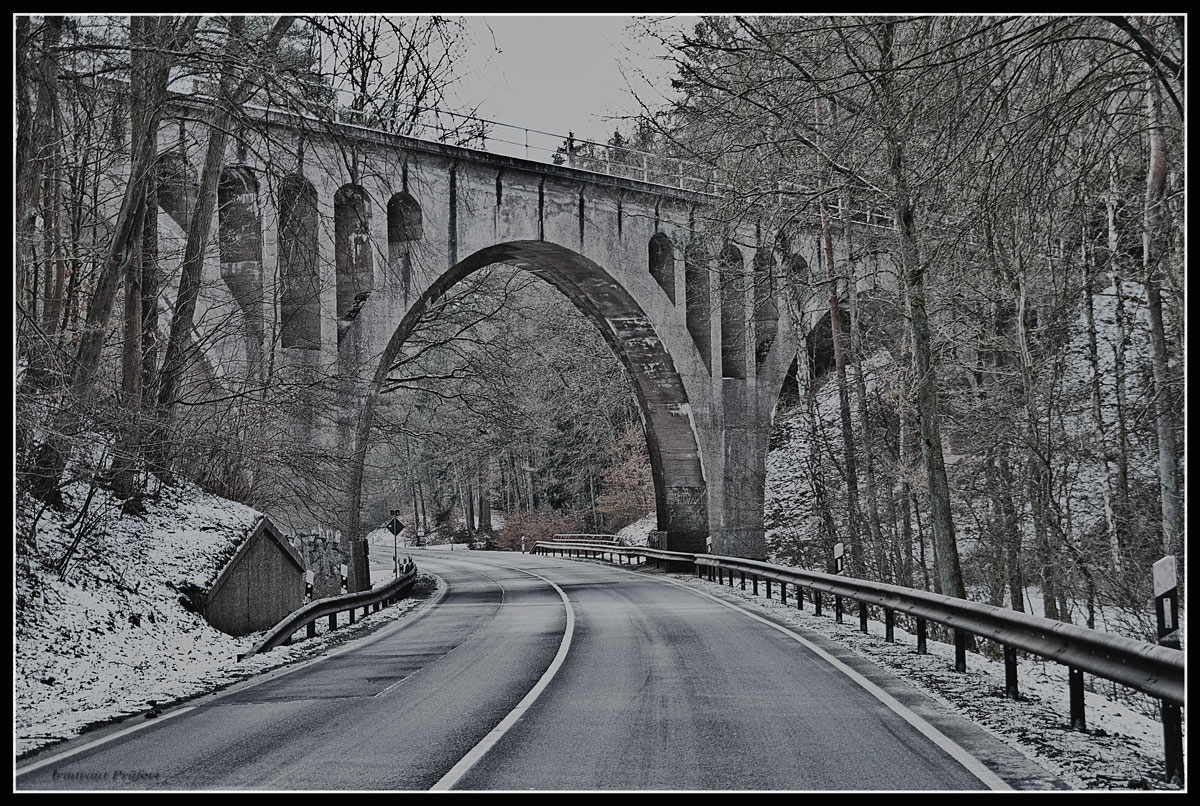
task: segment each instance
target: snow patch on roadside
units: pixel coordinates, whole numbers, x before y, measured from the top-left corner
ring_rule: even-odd
[[[262,516],[252,508],[207,494],[186,481],[148,498],[145,516],[121,515],[119,502],[103,489],[94,492],[85,517],[71,527],[89,492],[85,483],[65,489],[66,511],[16,512],[16,533],[35,531],[31,553],[17,555],[14,639],[14,753],[16,757],[81,733],[90,725],[144,712],[153,715],[166,704],[209,692],[266,670],[309,657],[360,632],[404,615],[420,603],[411,598],[328,635],[238,661],[236,657],[262,639],[263,632],[236,638],[216,629],[184,605],[182,593],[191,585],[206,591]],[[60,564],[83,525],[85,529],[62,574]],[[319,631],[327,631],[326,619],[319,621]],[[427,588],[435,584],[427,577],[422,584]]]
[[[644,517],[618,531],[616,535],[618,539],[623,545],[634,546],[648,546],[649,531],[657,530],[657,513],[651,512]]]

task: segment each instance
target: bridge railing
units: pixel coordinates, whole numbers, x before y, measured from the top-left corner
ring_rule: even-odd
[[[777,584],[780,601],[786,604],[790,585],[798,610],[803,608],[806,590],[816,615],[821,615],[825,596],[831,597],[836,622],[842,623],[844,598],[856,603],[860,632],[867,632],[869,605],[883,610],[886,641],[894,641],[895,613],[905,613],[915,620],[917,653],[926,654],[928,621],[943,625],[953,632],[956,670],[965,671],[969,635],[996,642],[1003,648],[1007,697],[1018,699],[1017,654],[1018,649],[1067,666],[1071,725],[1075,730],[1086,730],[1083,679],[1084,671],[1162,700],[1168,771],[1182,771],[1182,743],[1177,706],[1185,704],[1185,655],[1183,651],[991,605],[900,586],[733,557],[667,551],[637,547],[612,547],[592,542],[567,543],[538,542],[535,553],[594,558],[621,556],[621,562],[642,560],[694,569],[697,575],[721,584],[735,585],[735,573],[743,590],[749,581],[756,595],[763,581],[767,598],[771,598],[773,582]]]
[[[717,195],[733,189],[713,166],[682,158],[540,130],[434,107],[416,107],[387,98],[311,82],[291,82],[328,102],[329,116],[322,118],[342,125],[420,139],[582,170],[700,194]],[[893,231],[893,219],[877,209],[859,209],[851,203],[845,215],[855,225]],[[178,94],[213,103],[216,87],[199,81],[179,82],[171,88]],[[814,193],[814,188],[795,183],[779,183],[778,191]],[[320,119],[308,113],[247,104],[249,108],[297,114],[315,121]],[[833,198],[831,212],[838,222],[844,217],[842,199]]]
[[[395,578],[372,589],[323,598],[309,603],[293,612],[268,631],[262,640],[248,651],[239,655],[239,660],[291,642],[292,636],[302,627],[306,627],[306,638],[316,637],[316,621],[327,616],[329,629],[334,631],[338,626],[338,614],[348,613],[348,623],[355,623],[357,610],[361,607],[363,617],[373,610],[377,611],[404,598],[416,580],[418,568],[410,561]]]

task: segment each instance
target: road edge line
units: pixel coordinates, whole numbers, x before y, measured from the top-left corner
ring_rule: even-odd
[[[959,744],[844,662],[792,630],[750,610],[673,579],[640,575],[627,569],[616,569],[648,579],[653,578],[693,592],[760,622],[778,631],[801,644],[849,678],[921,733],[992,790],[1012,791],[1014,788]]]
[[[568,653],[574,632],[575,614],[570,601],[563,589],[550,579],[530,571],[508,566],[512,570],[517,570],[542,580],[556,590],[563,602],[567,617],[566,627],[556,655],[538,681],[505,718],[499,723],[458,762],[431,787],[429,791],[448,791],[506,734],[534,703],[556,675]]]
[[[411,624],[427,613],[430,606],[439,603],[446,595],[447,587],[443,578],[429,572],[422,572],[434,577],[440,582],[433,596],[418,608],[413,618],[398,618],[394,624],[385,626],[364,636],[352,637],[339,647],[314,657],[266,670],[218,690],[197,695],[205,700],[201,705],[189,705],[168,710],[155,719],[119,730],[72,749],[33,762],[26,766],[14,765],[14,778],[34,772],[51,763],[65,760],[85,751],[122,737],[136,731],[159,724],[233,694],[238,694],[267,682],[277,680],[321,662],[348,652],[362,644],[367,644],[386,637]]]

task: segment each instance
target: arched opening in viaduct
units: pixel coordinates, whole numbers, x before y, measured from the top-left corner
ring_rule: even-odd
[[[336,309],[339,345],[374,286],[374,280],[370,233],[371,201],[363,188],[356,184],[346,184],[334,193],[334,249],[336,280]]]
[[[188,231],[198,192],[198,182],[196,170],[179,151],[172,150],[160,153],[155,161],[154,174],[158,205],[173,219],[183,233]]]
[[[399,192],[391,196],[387,204],[387,230],[389,267],[394,278],[399,281],[406,301],[411,293],[412,265],[412,244],[420,240],[423,234],[423,224],[422,211],[418,202],[408,192]]]
[[[648,248],[649,256],[648,261],[650,274],[664,291],[672,303],[676,303],[675,294],[675,270],[674,247],[669,237],[661,232],[657,232],[649,241]]]
[[[727,243],[718,256],[718,276],[720,280],[721,342],[722,350],[722,377],[746,379],[746,330],[744,261],[740,251],[731,243]]]
[[[317,197],[313,184],[299,174],[290,174],[281,181],[278,193],[279,205],[279,267],[281,287],[280,302],[280,341],[282,348],[320,350],[320,294]]]
[[[753,262],[754,315],[755,323],[755,367],[761,366],[767,358],[778,333],[779,325],[779,313],[776,301],[777,284],[776,270],[774,256],[770,250],[761,248],[756,252]]]
[[[673,550],[703,551],[709,531],[706,483],[701,463],[700,448],[683,382],[672,359],[640,305],[603,267],[574,251],[546,241],[516,241],[485,248],[459,262],[426,289],[398,325],[381,358],[357,429],[353,518],[358,519],[363,469],[375,402],[392,365],[431,300],[437,300],[459,281],[490,265],[505,264],[527,271],[554,286],[596,325],[631,380],[644,426],[656,500],[658,528],[667,533],[667,546]]]
[[[712,372],[712,346],[710,326],[711,308],[711,300],[709,270],[709,256],[701,244],[694,242],[688,245],[684,252],[685,284],[685,310],[686,326],[708,370]]]
[[[256,378],[261,368],[264,331],[263,310],[263,254],[261,217],[258,198],[259,186],[252,170],[246,165],[230,165],[222,169],[218,186],[218,239],[221,276],[241,311],[248,361],[248,377]]]

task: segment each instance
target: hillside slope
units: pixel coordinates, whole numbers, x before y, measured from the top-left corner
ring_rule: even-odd
[[[153,717],[158,706],[211,691],[247,677],[310,656],[379,622],[399,617],[417,604],[412,599],[322,637],[240,661],[236,658],[261,638],[261,633],[235,638],[214,628],[184,604],[184,592],[192,588],[207,589],[262,516],[249,507],[205,493],[185,481],[174,487],[162,487],[147,499],[144,516],[121,515],[119,503],[105,490],[95,489],[89,502],[86,483],[66,488],[67,511],[16,511],[16,533],[36,535],[29,552],[17,554],[13,650],[14,752],[16,756],[79,734],[89,725],[143,712]],[[61,561],[82,529],[82,534],[63,571]],[[87,500],[86,515],[78,515]]]

